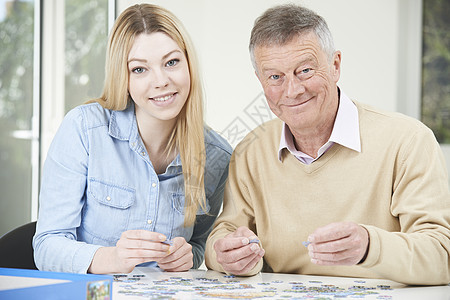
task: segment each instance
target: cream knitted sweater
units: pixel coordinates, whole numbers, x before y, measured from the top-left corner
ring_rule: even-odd
[[[215,259],[214,242],[240,226],[247,226],[257,234],[265,251],[264,262],[260,262],[248,275],[252,275],[262,270],[273,272],[377,278],[385,278],[408,284],[446,284],[450,282],[450,195],[444,158],[432,132],[420,122],[400,114],[381,112],[356,102],[358,109],[362,149],[360,153],[336,144],[315,162],[310,165],[303,164],[287,151],[283,149],[282,161],[277,160],[282,122],[278,119],[267,122],[248,135],[236,148],[232,156],[224,201],[224,207],[207,242],[205,257],[207,266],[218,271],[224,271]],[[364,226],[369,231],[370,245],[367,258],[363,263],[355,266],[319,266],[311,263],[306,249],[301,243],[318,227],[341,221],[352,221]]]

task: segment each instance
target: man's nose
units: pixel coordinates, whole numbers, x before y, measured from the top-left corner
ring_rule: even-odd
[[[285,92],[287,98],[295,98],[300,94],[304,93],[305,91],[304,83],[296,76],[292,75],[293,76],[289,76],[285,82],[286,83]]]

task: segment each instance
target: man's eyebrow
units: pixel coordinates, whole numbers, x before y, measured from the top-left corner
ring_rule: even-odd
[[[313,55],[309,55],[307,56],[299,62],[302,63],[313,63],[317,62],[317,60]]]
[[[275,68],[262,68],[261,73],[267,74],[265,73],[281,72]]]
[[[316,63],[316,61],[313,55],[308,55],[301,59],[295,64],[297,68],[305,64],[311,64],[315,65]],[[280,71],[276,68],[278,67],[274,67],[271,65],[267,67],[262,67],[261,70],[262,73],[271,72],[276,72]]]
[[[162,57],[163,60],[168,59],[166,58],[177,52],[181,54],[183,53],[180,50],[176,49],[169,52]],[[135,58],[133,57],[129,59],[128,62],[129,63],[133,61],[141,62],[143,63],[147,63],[147,60],[142,58]]]

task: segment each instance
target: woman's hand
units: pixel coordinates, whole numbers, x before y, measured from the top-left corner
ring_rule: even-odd
[[[116,273],[128,273],[132,271],[136,265],[147,262],[154,261],[158,262],[165,258],[170,256],[169,249],[169,245],[161,243],[166,240],[166,236],[162,234],[145,230],[130,230],[122,233],[121,237],[114,247],[105,247],[99,248],[95,254],[90,266],[88,272],[97,274]],[[178,241],[176,250],[182,246]],[[175,243],[170,247],[175,248]],[[192,252],[191,254],[191,263],[192,261]],[[179,267],[178,263],[176,266]]]
[[[187,271],[193,267],[193,259],[192,246],[182,237],[175,237],[172,241],[173,244],[170,247],[167,252],[167,255],[156,260],[160,268],[166,271],[176,272]]]

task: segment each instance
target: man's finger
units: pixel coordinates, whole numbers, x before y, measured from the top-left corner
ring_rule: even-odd
[[[234,249],[238,249],[244,246],[249,244],[249,238],[245,237],[225,237],[227,238],[220,239],[215,242],[214,247],[217,253],[218,252],[224,252],[229,251]]]
[[[313,243],[308,246],[308,250],[314,252],[328,253],[333,252],[340,252],[356,246],[351,242],[351,238],[350,237],[346,237],[341,239],[323,242]]]
[[[317,228],[307,239],[312,243],[319,243],[333,241],[345,238],[349,236],[357,230],[356,224],[349,222],[340,222],[338,223],[332,223],[322,227]]]
[[[216,250],[217,257],[217,261],[221,264],[230,264],[241,261],[247,258],[259,253],[262,250],[258,244],[254,243],[239,248],[233,249],[227,251],[217,252]]]
[[[250,271],[260,260],[264,255],[265,251],[261,248],[258,252],[254,252],[250,255],[245,257],[240,260],[227,264],[223,264],[224,269],[225,271],[230,273],[236,275],[244,274]]]

